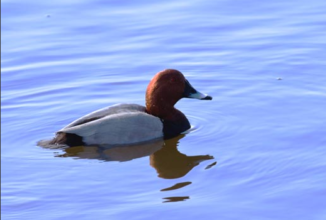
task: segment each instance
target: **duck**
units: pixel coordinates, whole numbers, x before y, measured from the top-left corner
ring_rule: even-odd
[[[126,103],[113,105],[90,113],[72,122],[55,133],[55,137],[48,143],[52,145],[64,145],[70,147],[76,146],[99,145],[110,145],[114,146],[121,145],[130,145],[160,139],[171,139],[185,132],[191,128],[190,122],[182,112],[173,106],[182,98],[190,98],[202,100],[212,100],[211,96],[201,93],[194,88],[180,71],[173,69],[166,69],[157,73],[148,84],[145,97],[146,105],[130,104]]]

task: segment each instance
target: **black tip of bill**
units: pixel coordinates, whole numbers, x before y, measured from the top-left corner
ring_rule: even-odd
[[[205,97],[200,99],[203,100],[210,100],[214,99],[210,96],[208,95]]]

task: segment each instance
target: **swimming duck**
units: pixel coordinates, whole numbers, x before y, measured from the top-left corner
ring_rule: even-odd
[[[71,146],[86,145],[99,145],[103,144],[118,145],[124,145],[144,142],[160,138],[168,139],[177,136],[191,127],[187,117],[173,106],[182,98],[193,98],[203,100],[212,100],[211,96],[196,91],[182,73],[177,70],[171,69],[166,69],[156,74],[150,82],[146,91],[146,107],[136,104],[119,104],[101,109],[84,116],[72,122],[57,132],[55,137],[50,142],[50,144],[59,144]]]

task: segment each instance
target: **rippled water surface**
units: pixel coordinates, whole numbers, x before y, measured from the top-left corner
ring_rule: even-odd
[[[167,1],[160,3],[145,1],[116,1],[90,0],[74,1],[2,0],[1,5],[1,212],[3,219],[222,219],[283,219],[326,220],[326,110],[326,4],[325,0],[299,1],[223,1]],[[80,147],[65,149],[47,149],[36,146],[37,141],[51,138],[56,131],[80,116],[103,107],[119,103],[135,103],[144,105],[145,88],[155,73],[167,67],[182,71],[194,87],[213,96],[213,101],[181,100],[176,106],[187,115],[193,127],[191,132],[171,140],[118,148]]]

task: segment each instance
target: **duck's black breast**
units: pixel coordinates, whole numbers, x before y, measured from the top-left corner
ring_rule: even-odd
[[[187,118],[182,118],[178,120],[163,120],[162,118],[164,139],[169,139],[177,136],[183,132],[191,128],[189,121],[188,122]]]

